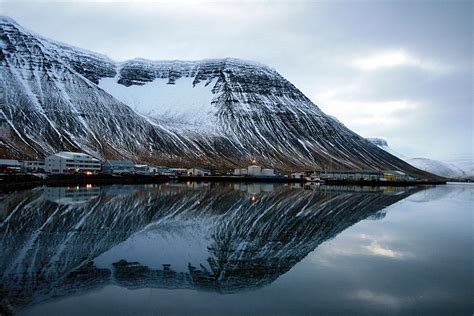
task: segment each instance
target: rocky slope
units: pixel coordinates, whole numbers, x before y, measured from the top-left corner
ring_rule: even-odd
[[[101,159],[121,157],[150,163],[186,166],[211,164],[222,169],[246,164],[252,159],[257,159],[260,164],[289,171],[297,169],[350,168],[399,169],[415,175],[423,173],[377,147],[325,114],[302,93],[273,69],[257,63],[228,58],[216,60],[189,61],[150,61],[138,59],[117,63],[104,56],[46,39],[25,29],[9,18],[3,16],[0,20],[0,75],[0,85],[3,92],[0,105],[0,155],[17,158],[41,158],[48,154],[61,150],[79,150],[88,152]]]

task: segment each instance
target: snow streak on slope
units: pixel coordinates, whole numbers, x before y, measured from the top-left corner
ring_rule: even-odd
[[[262,165],[284,170],[308,170],[361,168],[370,169],[399,169],[413,175],[429,176],[375,146],[324,113],[293,85],[272,68],[257,63],[230,58],[198,61],[151,61],[139,59],[116,63],[104,56],[45,39],[23,28],[9,18],[0,18],[0,85],[5,92],[0,102],[0,155],[15,158],[42,158],[48,154],[63,150],[75,150],[88,152],[101,159],[112,158],[123,158],[155,164],[177,166],[213,166],[218,169],[227,169],[244,165],[255,158]]]

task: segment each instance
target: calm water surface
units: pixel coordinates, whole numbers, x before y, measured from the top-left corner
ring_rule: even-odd
[[[20,315],[124,315],[201,314],[229,315],[361,314],[469,315],[473,313],[473,274],[472,209],[474,198],[474,185],[450,185],[422,188],[297,187],[284,185],[171,183],[167,185],[42,188],[0,196],[0,305]]]

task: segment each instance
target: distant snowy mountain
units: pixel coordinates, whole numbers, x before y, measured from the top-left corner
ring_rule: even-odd
[[[468,161],[464,161],[464,168],[461,167],[454,163],[450,162],[446,162],[424,158],[411,158],[398,153],[392,150],[388,145],[387,141],[383,139],[379,138],[368,138],[368,140],[382,149],[393,155],[398,157],[413,166],[419,169],[447,178],[465,178],[474,175],[472,168],[472,160]],[[470,167],[470,173],[469,170],[469,165]]]
[[[399,169],[414,175],[430,176],[375,146],[323,112],[300,91],[273,69],[258,63],[229,58],[197,61],[151,61],[138,59],[117,63],[105,56],[46,39],[25,29],[9,18],[3,16],[0,20],[0,85],[4,91],[0,105],[0,156],[19,158],[41,158],[48,154],[63,150],[82,150],[100,158],[124,158],[158,164],[186,166],[210,164],[223,169],[245,164],[256,158],[260,164],[284,170],[343,168]]]

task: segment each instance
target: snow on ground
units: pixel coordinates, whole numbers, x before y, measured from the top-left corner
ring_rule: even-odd
[[[461,178],[467,176],[465,172],[456,166],[452,164],[441,161],[434,160],[425,158],[409,158],[404,160],[417,168],[421,170],[427,171],[444,177],[451,178]]]
[[[445,160],[445,162],[454,165],[458,168],[462,170],[466,175],[471,177],[474,176],[474,159],[472,158],[460,158],[456,159],[453,159]]]
[[[468,158],[464,159],[451,160],[447,161],[441,161],[425,158],[410,158],[393,150],[388,144],[386,140],[379,138],[367,138],[370,142],[389,153],[405,161],[416,168],[447,178],[462,178],[472,176],[474,176],[473,160]]]
[[[215,96],[211,90],[215,85],[217,78],[207,85],[205,80],[193,86],[194,77],[183,77],[176,80],[174,84],[168,84],[169,78],[158,78],[151,82],[140,85],[134,85],[127,87],[118,83],[118,77],[114,78],[104,78],[99,81],[99,87],[134,109],[138,113],[163,120],[163,119],[171,123],[187,123],[201,128],[205,127],[212,128],[214,125],[214,116],[216,109],[212,103]]]

